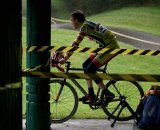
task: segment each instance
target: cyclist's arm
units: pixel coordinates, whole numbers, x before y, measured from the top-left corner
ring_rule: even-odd
[[[84,39],[85,35],[84,33],[80,32],[75,41],[74,40],[71,46],[76,47],[80,46],[79,45],[82,41]],[[64,56],[65,60],[68,60],[73,53],[74,52],[67,52]]]

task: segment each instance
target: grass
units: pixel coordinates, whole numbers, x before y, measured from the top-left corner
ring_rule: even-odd
[[[160,15],[157,14],[160,14],[160,7],[154,7],[150,6],[152,7],[139,7],[135,8],[131,7],[119,9],[109,12],[105,12],[88,18],[91,20],[96,21],[103,24],[110,26],[118,27],[122,27],[132,29],[141,31],[151,33],[156,35],[160,35],[160,30],[159,32],[160,25],[159,23],[160,19]]]
[[[160,35],[159,28],[160,28],[159,21],[160,18],[159,13],[159,9],[155,8],[148,8],[140,7],[138,8],[127,8],[118,10],[111,12],[106,12],[95,16],[89,17],[89,19],[105,24],[105,25],[114,26],[124,27],[151,33],[158,35]],[[145,74],[159,74],[160,69],[159,68],[160,65],[158,56],[132,56],[124,55],[126,56],[119,55],[109,63],[108,68],[109,73],[131,73],[138,74],[136,73]],[[63,45],[67,46],[71,44],[72,42],[76,37],[78,32],[69,30],[59,29],[51,29],[51,41],[52,45]],[[84,105],[80,103],[78,109],[77,113],[75,114],[73,118],[105,118],[106,116],[101,109],[97,110],[91,110],[88,105]],[[72,65],[77,67],[81,67],[82,64],[85,59],[90,54],[75,53],[70,59],[71,62],[72,60]],[[95,43],[88,40],[89,39],[84,39],[80,46],[83,47],[89,46],[90,47],[99,47]],[[24,94],[23,99],[23,115],[25,114],[26,108],[26,104],[25,93],[26,95],[25,86],[26,88],[25,78],[23,78],[24,85],[23,94]],[[150,86],[151,85],[156,83],[148,82],[139,82],[143,88],[145,92]],[[23,47],[25,47],[26,41],[26,28],[24,25],[23,30],[23,34],[22,39],[23,43]],[[129,48],[133,49],[134,47],[126,44],[124,43],[119,42],[121,48]],[[24,49],[23,58],[23,64],[22,68],[25,68],[26,58],[25,54],[25,50]],[[81,84],[85,88],[87,88],[84,80],[80,80]],[[150,17],[149,21],[145,22],[144,21],[149,19]],[[56,70],[52,69],[53,73]],[[143,19],[142,16],[146,16]],[[94,87],[97,88],[96,84]],[[81,94],[78,95],[81,96]]]
[[[53,11],[52,11],[55,18],[55,16],[62,19],[64,18],[68,18],[68,14],[69,14],[67,7],[66,7],[64,2],[60,0],[51,0],[51,3],[54,9]],[[57,13],[54,13],[55,12]]]

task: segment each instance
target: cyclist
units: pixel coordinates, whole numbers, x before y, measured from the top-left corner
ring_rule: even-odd
[[[89,37],[87,38],[97,41],[95,42],[99,44],[99,47],[114,48],[119,48],[119,46],[116,40],[116,36],[106,27],[102,25],[101,24],[86,20],[86,18],[83,12],[79,10],[75,10],[77,11],[72,12],[70,16],[71,23],[75,29],[79,29],[79,34],[76,39],[72,44],[73,48],[74,47],[80,46],[79,45],[84,38],[85,37]],[[96,73],[96,70],[109,62],[115,55],[107,54],[103,53],[105,54],[91,54],[89,58],[83,63],[84,72],[87,73]],[[88,95],[90,96],[84,96],[78,100],[85,102],[88,101],[94,101],[95,97],[92,80],[85,80],[87,81],[88,89]],[[106,95],[106,99],[108,102],[114,98],[115,96],[114,94],[109,91],[106,87],[103,82],[103,80],[94,80],[97,85],[103,90],[105,91]],[[63,62],[67,61],[72,54],[71,52],[68,52],[64,54],[63,58],[60,58],[60,62],[65,63]]]

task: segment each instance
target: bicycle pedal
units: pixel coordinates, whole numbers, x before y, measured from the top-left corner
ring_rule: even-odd
[[[87,100],[89,101],[82,101],[83,104],[91,104],[96,105],[96,102],[95,101],[91,101]]]
[[[103,108],[108,106],[108,102],[104,102],[106,101],[102,102],[101,103],[100,107]]]
[[[90,104],[92,102],[89,101],[87,102],[81,102],[84,104]]]
[[[102,103],[100,101],[98,102],[93,103],[97,106],[101,106]]]

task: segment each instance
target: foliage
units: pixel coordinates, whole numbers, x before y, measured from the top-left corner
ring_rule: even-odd
[[[128,6],[160,6],[160,0],[51,0],[51,13],[52,17],[56,17],[64,19],[68,18],[69,14],[69,12],[72,12],[73,10],[80,9],[84,11],[87,15],[91,15],[95,14],[108,10],[112,10]],[[26,0],[22,0],[22,13],[24,17],[26,14],[26,10],[27,2]]]
[[[64,19],[64,16],[66,19],[69,15],[68,14],[68,10],[66,6],[66,3],[60,0],[51,0],[51,15],[55,17],[57,17],[63,19]]]

